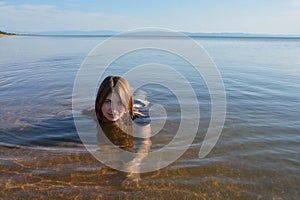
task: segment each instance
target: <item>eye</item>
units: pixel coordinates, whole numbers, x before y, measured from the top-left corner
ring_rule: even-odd
[[[111,100],[110,99],[106,99],[104,102],[104,103],[109,104],[111,104]]]
[[[123,106],[122,102],[120,100],[118,103],[118,106]]]

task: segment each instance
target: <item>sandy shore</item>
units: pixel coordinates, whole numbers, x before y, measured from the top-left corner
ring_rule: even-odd
[[[7,36],[9,35],[6,34],[1,34],[0,32],[0,37]]]
[[[9,36],[14,36],[14,34],[4,34],[0,33],[0,37]]]

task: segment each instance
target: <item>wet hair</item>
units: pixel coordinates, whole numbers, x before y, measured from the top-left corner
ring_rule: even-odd
[[[104,102],[108,95],[112,93],[118,94],[119,97],[122,103],[125,108],[128,117],[128,114],[132,121],[134,118],[134,113],[133,109],[134,99],[132,91],[129,84],[127,80],[119,76],[109,76],[104,79],[99,88],[95,102],[95,110],[97,119],[100,124],[103,123],[104,117],[101,109]]]

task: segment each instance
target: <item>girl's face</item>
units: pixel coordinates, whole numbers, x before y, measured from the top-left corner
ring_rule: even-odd
[[[122,117],[126,111],[126,109],[121,100],[119,96],[115,92],[114,94],[110,93],[106,98],[103,103],[101,108],[103,115],[107,120],[112,121],[116,121]]]

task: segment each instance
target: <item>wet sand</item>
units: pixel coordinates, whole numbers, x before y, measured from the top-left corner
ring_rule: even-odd
[[[253,199],[276,198],[284,186],[282,185],[277,185],[268,189],[267,186],[260,186],[239,182],[241,174],[234,167],[227,164],[204,165],[200,168],[191,167],[185,170],[176,167],[180,162],[164,169],[149,173],[142,174],[139,188],[132,187],[122,188],[122,183],[125,179],[125,173],[112,170],[102,170],[107,168],[97,160],[82,147],[60,148],[56,149],[50,148],[37,149],[24,147],[2,147],[0,149],[0,170],[1,174],[0,181],[0,199]],[[190,175],[193,175],[198,178],[191,179]],[[248,176],[254,176],[251,172]],[[285,191],[281,191],[284,196]],[[261,194],[257,196],[257,191]],[[230,173],[231,178],[227,177]],[[297,196],[300,194],[293,194]]]
[[[0,199],[122,199],[126,198],[131,199],[209,199],[215,199],[219,197],[225,197],[236,198],[241,197],[239,192],[234,191],[238,188],[227,187],[215,180],[203,179],[201,185],[183,180],[181,184],[176,178],[180,173],[176,170],[162,170],[142,175],[142,179],[140,182],[140,188],[126,188],[122,187],[122,183],[125,179],[125,174],[114,170],[103,171],[104,166],[98,161],[82,147],[59,149],[61,150],[49,149],[36,149],[24,147],[2,147],[0,149],[1,161],[0,170],[1,174],[0,183]]]

